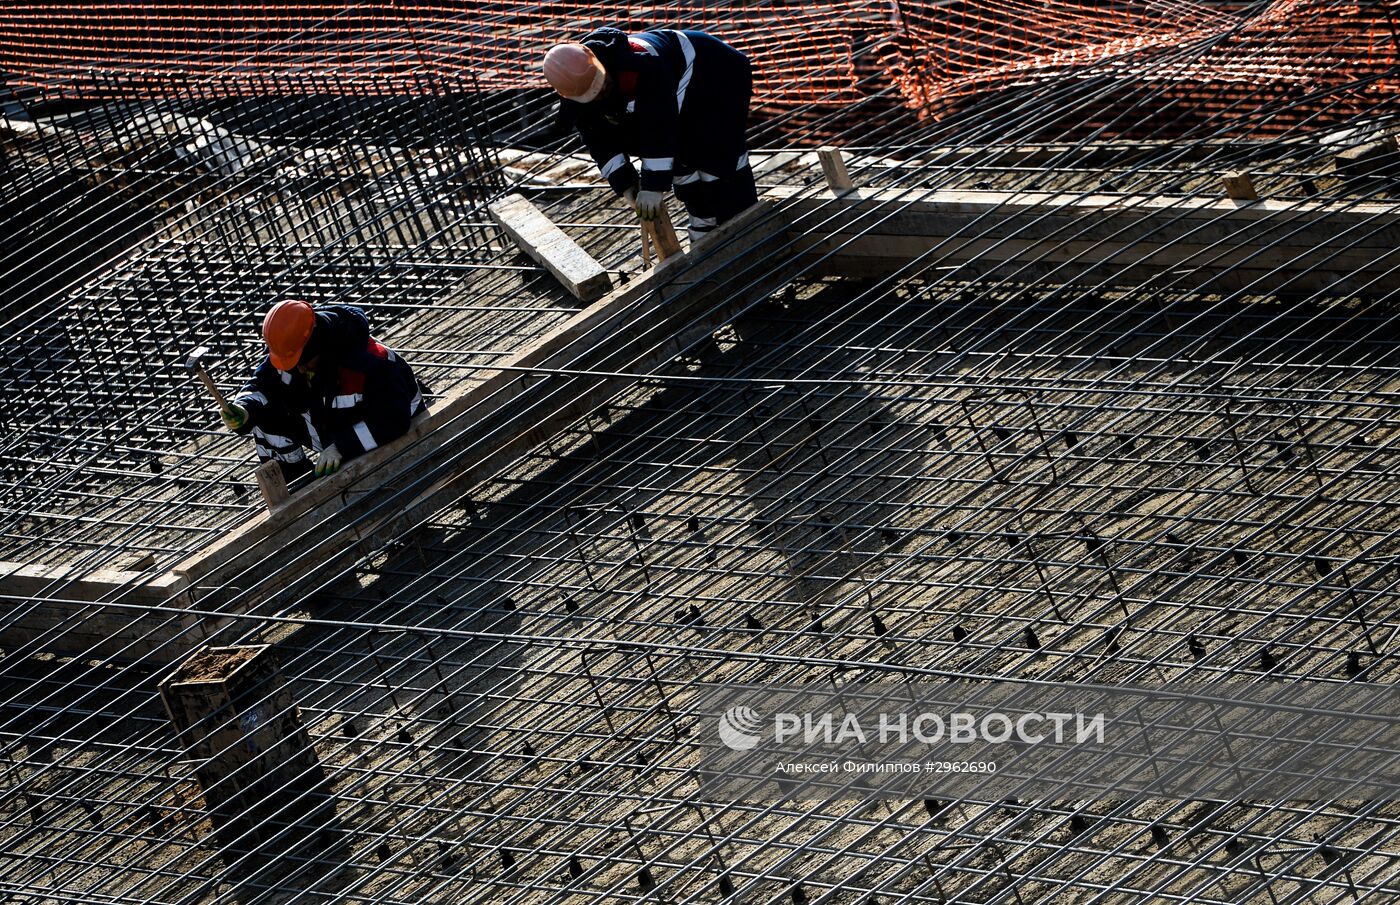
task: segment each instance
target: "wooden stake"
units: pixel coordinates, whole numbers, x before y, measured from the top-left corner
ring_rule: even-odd
[[[1242,172],[1236,172],[1223,176],[1222,181],[1228,197],[1234,200],[1251,201],[1260,199],[1249,174]]]
[[[642,246],[642,258],[644,266],[648,268],[652,267],[652,258],[650,236],[646,221],[641,221],[640,230]]]
[[[817,150],[817,156],[823,170],[828,185],[834,194],[840,195],[853,189],[854,185],[847,171],[841,151],[832,147],[823,147]]]
[[[643,230],[647,232],[659,258],[663,261],[672,256],[681,253],[681,248],[668,212],[663,209],[655,219],[650,221],[643,221]]]
[[[268,460],[260,465],[256,470],[255,475],[259,489],[269,511],[273,511],[285,503],[291,497],[279,462],[275,460]]]

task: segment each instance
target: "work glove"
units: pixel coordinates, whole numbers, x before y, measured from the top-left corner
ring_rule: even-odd
[[[625,189],[622,193],[622,197],[627,203],[631,207],[635,210],[637,205],[638,188],[635,184]]]
[[[315,468],[315,476],[320,477],[327,476],[337,471],[342,463],[342,456],[336,445],[332,444],[322,450],[317,460]]]
[[[229,403],[220,409],[220,416],[226,427],[232,431],[238,431],[248,423],[248,413],[245,408],[235,403]]]
[[[641,219],[649,221],[658,218],[663,208],[664,193],[647,190],[643,190],[638,193],[636,200],[636,210]]]

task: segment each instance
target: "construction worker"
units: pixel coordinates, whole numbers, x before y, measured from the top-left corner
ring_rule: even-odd
[[[756,190],[747,152],[745,130],[752,85],[750,61],[743,53],[702,31],[658,30],[630,34],[607,27],[595,30],[577,43],[556,44],[544,57],[545,78],[561,96],[561,115],[574,123],[595,161],[615,192],[629,202],[643,219],[654,219],[663,211],[664,193],[672,187],[690,215],[689,230],[692,245],[715,227],[757,202]],[[640,159],[640,178],[628,158],[630,154]]]
[[[269,353],[221,415],[226,426],[238,434],[252,433],[259,461],[278,460],[288,482],[314,469],[307,450],[316,455],[314,470],[317,477],[335,473],[344,462],[406,434],[412,418],[426,410],[421,386],[406,361],[370,336],[368,319],[360,309],[346,305],[313,306],[301,300],[287,300],[275,304],[263,320],[263,334]]]

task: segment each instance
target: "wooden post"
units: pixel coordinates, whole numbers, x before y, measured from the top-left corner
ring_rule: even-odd
[[[1260,199],[1249,174],[1242,172],[1236,172],[1222,176],[1222,181],[1228,197],[1233,200],[1251,201]]]
[[[279,462],[275,460],[268,460],[260,465],[255,472],[256,480],[260,491],[269,511],[274,511],[289,499],[290,493]]]
[[[344,843],[326,778],[269,645],[201,648],[160,685],[161,696],[186,757],[193,761],[215,837],[229,862],[238,861],[237,873],[247,877],[276,864],[295,850],[296,860],[337,855]]]
[[[832,147],[823,147],[817,150],[817,156],[823,170],[828,185],[834,194],[840,195],[853,189],[854,185],[848,173],[840,150]]]

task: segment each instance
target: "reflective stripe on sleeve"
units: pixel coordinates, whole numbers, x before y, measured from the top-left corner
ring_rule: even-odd
[[[363,401],[364,397],[363,393],[348,394],[338,395],[332,398],[331,407],[336,409],[351,408]]]
[[[655,45],[653,45],[649,39],[653,35],[643,32],[628,35],[629,43],[635,42],[641,45],[641,52],[654,56],[658,56],[658,51]]]
[[[255,440],[260,441],[270,448],[278,448],[285,449],[297,447],[299,445],[292,439],[281,435],[269,434],[255,428],[254,433]]]
[[[690,81],[693,73],[696,54],[692,42],[682,31],[671,32],[678,38],[685,60],[685,69],[679,80],[676,94],[678,112],[682,108]]]
[[[418,408],[423,403],[421,393],[417,393],[410,401],[409,406],[409,413],[411,418],[416,413]]]
[[[354,430],[365,451],[371,450],[375,448],[379,445],[375,439],[367,424],[362,421],[354,424]]]
[[[255,402],[263,405],[267,405],[269,401],[265,395],[259,391],[254,391],[236,397],[234,401],[239,404],[247,402]]]
[[[601,174],[605,179],[609,177],[627,163],[627,157],[623,154],[619,153],[605,163],[601,169]]]
[[[674,163],[674,157],[656,158],[641,158],[642,169],[651,172],[672,170]]]
[[[322,449],[322,443],[318,433],[315,428],[309,413],[302,413],[312,445],[313,450],[319,453]]]

